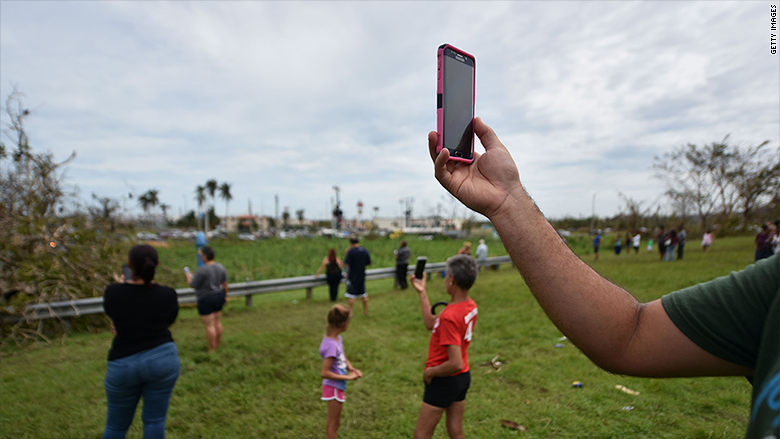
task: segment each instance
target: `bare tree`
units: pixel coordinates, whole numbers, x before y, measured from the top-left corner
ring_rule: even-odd
[[[78,210],[64,212],[63,206],[78,206],[74,192],[65,187],[63,176],[65,165],[75,157],[75,152],[62,162],[56,162],[51,153],[35,153],[30,146],[24,125],[25,119],[32,113],[23,107],[20,93],[15,88],[6,102],[5,110],[11,122],[4,125],[4,134],[13,143],[10,149],[0,142],[0,294],[5,305],[0,310],[0,315],[11,319],[0,319],[1,344],[14,343],[18,345],[47,339],[50,334],[41,321],[33,322],[26,319],[26,305],[32,303],[100,296],[106,284],[111,281],[111,274],[121,263],[124,246],[117,234],[108,232],[112,227],[101,220],[101,215],[90,216]],[[109,216],[118,206],[106,201],[103,216]]]
[[[705,229],[709,219],[716,207],[717,200],[716,198],[717,188],[710,171],[708,157],[704,149],[698,147],[694,144],[689,143],[683,147],[676,148],[670,153],[666,153],[660,158],[656,156],[653,165],[655,176],[665,182],[667,187],[667,194],[677,207],[691,205],[693,206],[702,225]]]
[[[93,192],[92,197],[98,204],[98,207],[89,207],[88,210],[94,220],[102,221],[109,225],[110,231],[114,232],[116,224],[116,217],[115,213],[120,210],[120,205],[118,201],[109,197],[100,197]]]
[[[780,190],[780,149],[773,153],[763,148],[770,142],[766,141],[757,146],[752,146],[743,151],[737,151],[734,158],[735,162],[734,170],[730,174],[730,180],[736,190],[741,205],[743,225],[747,225],[755,208],[763,201],[768,203]]]
[[[720,208],[722,215],[726,218],[731,217],[735,210],[738,197],[738,193],[731,180],[735,165],[735,159],[739,152],[727,144],[729,136],[727,134],[721,142],[714,142],[704,147],[705,153],[708,159],[708,168],[717,191],[717,195],[720,202]]]

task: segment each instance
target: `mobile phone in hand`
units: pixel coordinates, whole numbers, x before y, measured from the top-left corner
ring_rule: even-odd
[[[183,270],[184,270],[184,272],[189,274],[190,272],[190,271],[189,267],[187,267],[185,266]]]
[[[129,266],[130,265],[125,264],[122,266],[122,270],[125,282],[126,281],[131,280],[132,276],[132,272]]]
[[[438,136],[437,153],[446,147],[450,153],[450,160],[462,162],[469,164],[473,162],[474,156],[474,127],[473,123],[475,103],[475,57],[449,44],[443,44],[438,48],[437,59],[437,129]]]
[[[415,270],[415,274],[414,274],[416,279],[422,279],[424,275],[424,272],[425,266],[427,262],[427,257],[423,256],[417,258],[417,260]]]

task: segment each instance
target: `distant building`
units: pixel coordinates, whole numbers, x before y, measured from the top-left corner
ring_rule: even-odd
[[[237,233],[246,232],[251,233],[257,231],[267,231],[269,227],[268,218],[255,215],[240,215],[238,216],[230,216],[226,218],[222,217],[225,222],[225,226],[228,233]]]

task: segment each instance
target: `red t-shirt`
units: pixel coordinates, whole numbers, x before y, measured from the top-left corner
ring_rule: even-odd
[[[451,375],[461,374],[469,371],[468,356],[467,350],[473,335],[473,327],[476,321],[478,312],[476,303],[470,297],[467,301],[447,305],[437,318],[430,338],[428,357],[425,368],[441,365],[449,359],[447,345],[460,345],[462,354],[463,366],[461,370]]]

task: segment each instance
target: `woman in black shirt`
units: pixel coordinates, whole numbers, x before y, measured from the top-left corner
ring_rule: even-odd
[[[315,277],[319,276],[320,272],[324,269],[326,270],[327,280],[329,287],[330,300],[334,303],[337,299],[338,287],[342,279],[342,262],[336,255],[335,249],[330,248],[328,254],[323,260],[321,265],[315,274]]]
[[[180,370],[178,352],[168,328],[176,319],[179,309],[176,290],[152,283],[159,257],[153,247],[146,245],[136,245],[129,251],[128,264],[132,271],[132,278],[122,283],[109,285],[105,290],[103,305],[107,316],[111,319],[114,338],[109,352],[105,384],[108,406],[107,420],[103,438],[124,438],[132,421],[139,398],[144,397],[142,420],[144,425],[144,439],[164,438],[166,417],[171,395]]]

